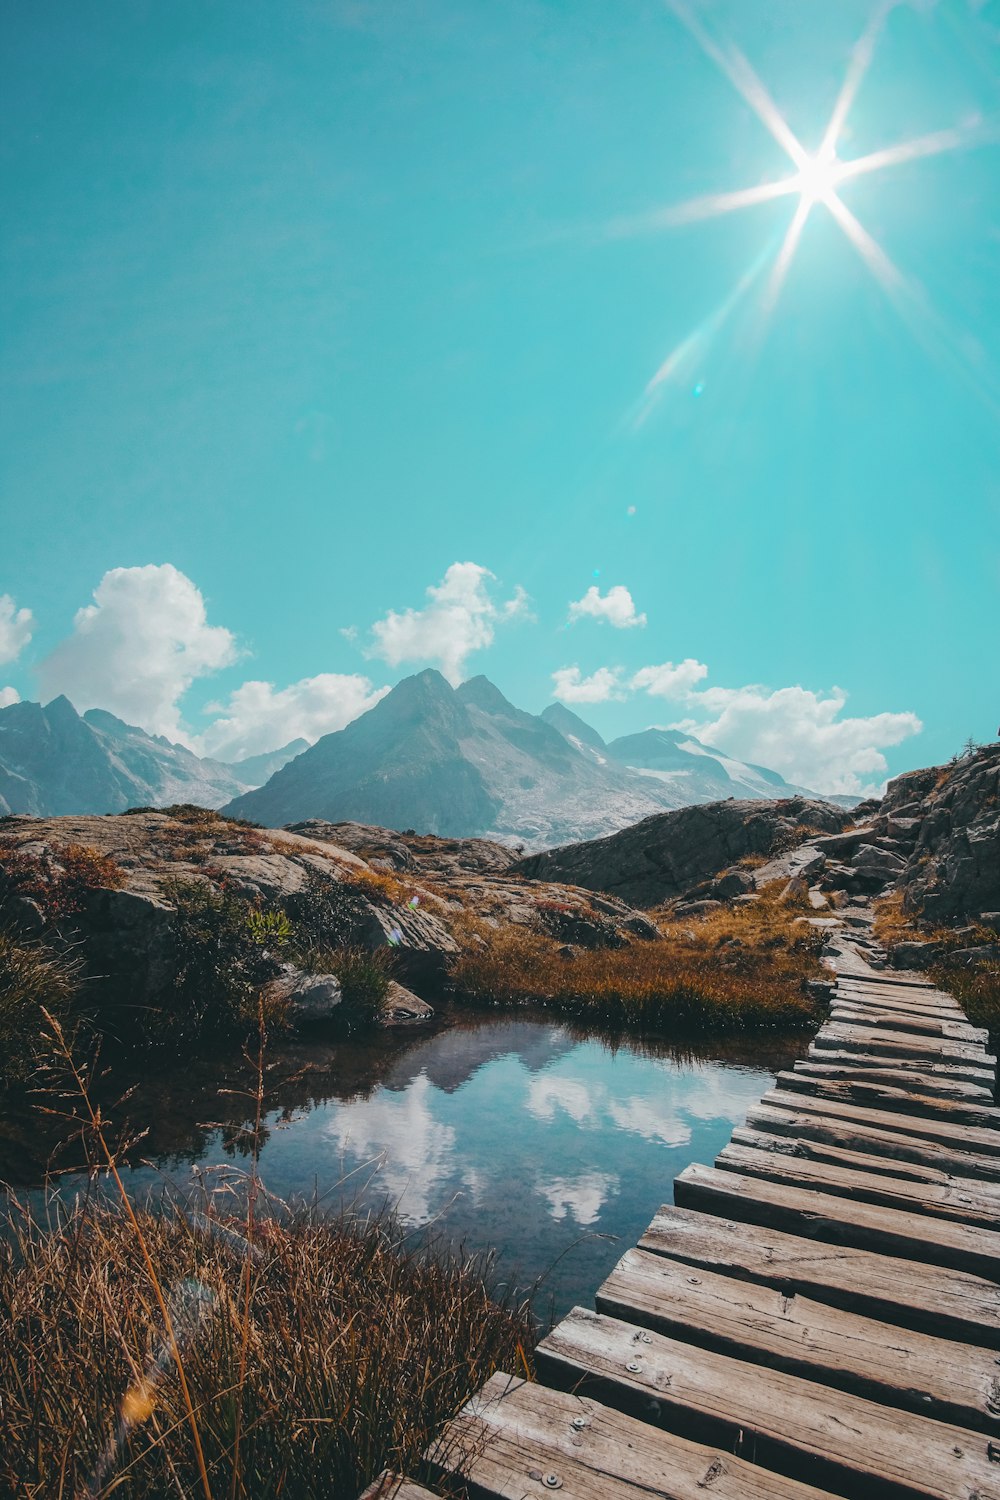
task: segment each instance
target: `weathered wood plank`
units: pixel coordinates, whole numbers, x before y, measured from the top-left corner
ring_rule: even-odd
[[[838,1244],[832,1245],[765,1226],[727,1219],[672,1205],[662,1206],[638,1244],[639,1248],[743,1281],[759,1282],[788,1294],[796,1293],[883,1321],[948,1339],[1000,1350],[1000,1289],[992,1281],[968,1273]]]
[[[677,1340],[656,1332],[640,1331],[627,1321],[575,1308],[536,1349],[536,1365],[545,1383],[583,1394],[672,1431],[751,1455],[757,1464],[815,1484],[833,1484],[839,1494],[864,1500],[883,1492],[947,1500],[992,1484],[986,1440],[953,1423],[891,1408],[854,1395]],[[992,1433],[1000,1423],[986,1402],[975,1414]],[[958,1403],[961,1422],[969,1409]],[[996,1377],[986,1374],[988,1392]]]
[[[1000,1229],[1000,1199],[975,1191],[977,1185],[964,1180],[935,1182],[895,1176],[865,1168],[869,1158],[860,1157],[858,1166],[810,1155],[804,1142],[799,1145],[799,1154],[787,1154],[790,1141],[763,1136],[751,1131],[739,1130],[734,1131],[732,1141],[715,1159],[719,1169],[847,1198],[989,1229]],[[777,1149],[767,1149],[766,1141],[771,1140]]]
[[[1000,1233],[875,1204],[707,1167],[695,1163],[687,1167],[674,1181],[675,1201],[680,1205],[827,1240],[963,1270],[995,1279],[1000,1275]]]
[[[358,1500],[439,1500],[431,1491],[409,1479],[385,1471],[364,1492]]]
[[[902,1057],[888,1052],[883,1053],[840,1050],[833,1045],[825,1046],[819,1035],[807,1050],[807,1057],[801,1060],[803,1071],[808,1063],[817,1063],[827,1067],[839,1067],[851,1073],[864,1068],[866,1077],[872,1071],[899,1077],[904,1074],[911,1079],[920,1077],[936,1084],[941,1081],[972,1085],[977,1092],[972,1097],[984,1097],[988,1103],[992,1101],[995,1076],[991,1068],[962,1062],[944,1061],[939,1063],[927,1058]]]
[[[810,1059],[796,1061],[793,1068],[795,1074],[819,1080],[852,1080],[858,1078],[876,1083],[954,1103],[977,1103],[990,1106],[993,1097],[991,1089],[964,1079],[951,1078],[939,1072],[921,1071],[894,1065],[883,1066],[873,1059],[867,1067],[866,1059],[847,1054],[832,1054],[834,1060],[825,1063]]]
[[[966,1063],[982,1071],[995,1071],[997,1058],[975,1043],[954,1040],[941,1035],[921,1036],[865,1024],[847,1024],[830,1018],[820,1029],[815,1040],[818,1044],[845,1051],[876,1052],[885,1055],[943,1062]]]
[[[939,992],[912,992],[908,994],[884,989],[876,989],[840,980],[837,981],[836,995],[859,1004],[872,1004],[888,1009],[940,1017],[942,1019],[964,1019],[964,1012],[956,1000]]]
[[[884,1129],[789,1108],[789,1112],[762,1104],[747,1111],[746,1128],[771,1136],[782,1136],[804,1148],[816,1142],[836,1153],[824,1159],[839,1160],[842,1155],[864,1154],[868,1169],[930,1182],[958,1178],[974,1183],[978,1190],[1000,1196],[1000,1158],[968,1154],[890,1130],[892,1116]],[[804,1150],[803,1154],[812,1155],[812,1151]]]
[[[926,1116],[908,1115],[900,1107],[887,1109],[852,1101],[846,1096],[825,1096],[819,1091],[788,1090],[782,1086],[765,1094],[761,1102],[764,1106],[796,1112],[803,1112],[888,1130],[977,1155],[1000,1157],[1000,1132],[991,1122],[983,1126],[956,1121],[946,1113],[935,1112]]]
[[[924,1115],[949,1120],[956,1124],[983,1127],[996,1126],[1000,1113],[995,1107],[963,1099],[956,1101],[899,1086],[891,1086],[874,1077],[847,1078],[812,1076],[793,1071],[783,1071],[776,1076],[780,1088],[885,1111],[898,1111],[912,1117]]]
[[[898,1032],[907,1035],[934,1037],[969,1043],[985,1052],[989,1037],[987,1029],[973,1026],[969,1023],[914,1015],[875,1007],[864,1007],[834,998],[830,1011],[830,1021],[850,1026],[861,1026]]]
[[[683,1500],[745,1500],[829,1500],[829,1494],[754,1465],[730,1453],[685,1439],[606,1407],[590,1398],[567,1394],[497,1374],[449,1425],[428,1451],[428,1461],[437,1469],[471,1483],[477,1496],[495,1500],[525,1500],[557,1489],[562,1500]]]

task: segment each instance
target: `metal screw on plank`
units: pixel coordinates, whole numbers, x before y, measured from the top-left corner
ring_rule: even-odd
[[[545,1475],[542,1482],[545,1487],[551,1489],[557,1489],[562,1487],[562,1480],[556,1473],[552,1472]]]
[[[585,1417],[581,1416],[577,1416],[572,1419],[571,1425],[574,1429],[581,1430],[585,1428],[589,1425],[589,1420]]]
[[[638,1361],[633,1361],[626,1362],[625,1369],[631,1373],[636,1373],[640,1371],[641,1367]]]

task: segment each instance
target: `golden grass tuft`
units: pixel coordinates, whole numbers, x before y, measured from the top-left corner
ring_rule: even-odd
[[[499,1306],[484,1288],[484,1263],[404,1249],[388,1223],[325,1218],[310,1212],[276,1218],[209,1220],[167,1205],[158,1213],[136,1210],[134,1222],[119,1205],[90,1199],[56,1210],[46,1226],[8,1203],[13,1232],[0,1241],[0,1493],[36,1500],[68,1496],[136,1500],[204,1494],[199,1446],[211,1496],[289,1496],[304,1500],[357,1495],[385,1465],[410,1470],[440,1425],[499,1367],[524,1373],[533,1333],[524,1309]],[[192,1427],[164,1320],[165,1307],[190,1398]]]
[[[457,991],[471,999],[496,1003],[531,1001],[549,1005],[601,1025],[717,1031],[813,1025],[817,1019],[816,1004],[805,992],[806,981],[824,976],[817,959],[823,938],[799,919],[808,912],[807,904],[764,894],[757,903],[723,908],[696,921],[660,916],[660,941],[635,941],[620,949],[577,950],[572,959],[560,955],[558,943],[537,932],[509,924],[494,928],[465,915],[456,920],[451,929],[463,948],[452,974]]]

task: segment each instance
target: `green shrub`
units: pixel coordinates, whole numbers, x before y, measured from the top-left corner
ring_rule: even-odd
[[[227,890],[217,891],[206,882],[173,880],[164,883],[163,893],[176,910],[174,929],[175,974],[173,983],[174,1003],[169,1011],[161,1012],[160,1029],[188,1040],[208,1034],[237,1030],[255,1021],[259,992],[279,970],[279,956],[287,948],[294,930],[284,911],[261,909],[248,900]]]

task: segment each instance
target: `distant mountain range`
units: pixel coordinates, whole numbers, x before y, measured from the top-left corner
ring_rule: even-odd
[[[405,678],[367,713],[311,746],[302,738],[270,753],[231,763],[201,758],[185,747],[125,723],[109,712],[93,708],[81,716],[65,696],[48,704],[18,703],[0,710],[0,814],[54,815],[117,812],[130,807],[196,803],[274,827],[315,818],[464,837],[485,835],[534,850],[616,832],[655,812],[732,797],[775,798],[806,793],[766,768],[744,764],[678,731],[651,729],[609,742],[560,702],[536,716],[518,709],[483,675],[454,688],[434,669]]]
[[[653,729],[609,743],[563,704],[553,704],[537,717],[514,707],[484,675],[453,688],[438,671],[428,670],[403,680],[371,709],[342,730],[326,736],[278,770],[265,785],[230,801],[223,811],[274,827],[318,817],[333,822],[349,821],[456,837],[487,836],[537,849],[614,832],[654,812],[731,797],[784,797],[803,793],[774,772],[734,760],[680,732]]]
[[[13,813],[40,816],[117,812],[136,806],[160,806],[188,802],[214,808],[267,780],[289,758],[307,747],[307,742],[299,739],[283,749],[232,764],[202,758],[161,736],[152,736],[105,711],[93,708],[81,716],[64,695],[45,706],[25,701],[0,709],[0,816]]]

